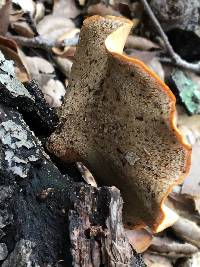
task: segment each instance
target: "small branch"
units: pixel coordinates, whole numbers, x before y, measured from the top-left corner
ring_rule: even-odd
[[[79,37],[80,36],[76,36],[72,38],[66,39],[62,41],[56,41],[47,39],[40,36],[32,38],[28,38],[20,36],[8,35],[7,37],[13,40],[19,45],[28,47],[37,48],[48,50],[52,48],[52,47],[63,48],[66,46],[73,46],[77,45]]]
[[[163,40],[165,45],[166,51],[167,49],[169,56],[170,54],[171,59],[167,58],[163,59],[160,60],[163,62],[173,64],[178,67],[187,69],[194,72],[199,73],[200,73],[200,62],[196,63],[190,63],[182,59],[174,50],[169,41],[158,20],[155,16],[148,3],[147,0],[140,0],[146,12],[152,21],[158,33],[159,33]]]
[[[179,57],[179,59],[175,61],[174,62],[171,58],[163,57],[164,58],[159,58],[160,61],[167,64],[171,64],[177,67],[183,68],[194,72],[198,74],[200,74],[200,62],[194,63],[196,64],[190,63],[184,60]]]

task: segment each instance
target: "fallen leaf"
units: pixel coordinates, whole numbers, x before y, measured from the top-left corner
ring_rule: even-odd
[[[45,85],[46,85],[49,80],[55,77],[54,69],[53,65],[43,58],[39,57],[30,57],[26,56],[25,59],[26,64],[28,68],[31,78],[36,80],[41,88]]]
[[[7,0],[3,1],[1,6],[0,7],[0,35],[5,35],[7,32],[9,24],[9,15],[11,7],[11,2],[10,0]]]
[[[72,21],[72,20],[66,18],[66,17],[51,15],[47,15],[38,23],[36,27],[39,34],[44,38],[50,39],[51,41],[55,41],[61,36],[66,33],[68,33],[68,31],[74,28],[76,27]]]
[[[90,5],[88,8],[88,15],[99,15],[103,16],[107,15],[118,16],[122,15],[117,11],[112,8],[114,7],[108,6],[102,3],[97,3],[99,4]]]
[[[33,17],[35,10],[35,4],[33,0],[12,0],[12,2],[19,5],[24,12],[29,12],[29,14]]]
[[[35,22],[37,23],[44,17],[45,13],[45,8],[43,3],[41,2],[37,2],[36,4],[34,18]]]
[[[76,17],[80,14],[80,9],[78,9],[76,5],[75,0],[54,0],[53,13],[53,15],[60,16],[67,18],[72,18],[72,19]]]
[[[50,79],[47,83],[46,85],[43,85],[42,90],[44,97],[46,101],[49,105],[51,107],[52,107],[56,108],[61,106],[64,99],[64,96],[66,92],[64,85],[58,80]]]
[[[54,59],[57,64],[57,66],[61,72],[65,75],[65,77],[69,78],[70,76],[72,64],[73,64],[71,60],[67,58],[58,57],[54,57]]]
[[[0,50],[3,52],[7,59],[11,60],[14,62],[15,72],[18,79],[22,82],[28,81],[30,78],[28,71],[21,57],[19,49],[14,41],[0,36]]]
[[[143,254],[143,259],[147,266],[148,267],[173,267],[172,262],[168,259],[165,257],[164,257],[157,255],[147,252]]]
[[[160,49],[159,45],[158,45],[147,39],[143,37],[137,36],[129,35],[126,42],[125,47],[126,48],[139,49],[137,50],[147,51],[153,49]]]
[[[29,25],[26,21],[18,21],[20,22],[15,22],[11,24],[11,26],[19,35],[30,38],[33,38],[35,34],[34,33],[30,26]]]
[[[96,183],[95,179],[89,170],[85,167],[83,163],[79,162],[76,163],[77,167],[86,183],[89,184],[94,187],[97,187],[97,183]]]
[[[178,267],[199,267],[200,265],[200,252],[199,252],[197,253],[196,253],[189,258],[187,258],[183,259],[181,263],[179,263]]]
[[[178,126],[179,128],[185,136],[185,137],[189,142],[192,145],[196,144],[196,143],[200,145],[200,115],[187,116],[189,115],[185,113],[183,113],[178,116]]]
[[[179,216],[183,217],[195,222],[199,222],[198,214],[196,211],[196,209],[194,199],[185,194],[184,195],[179,193],[171,192],[166,201],[166,205],[173,210],[175,210]]]
[[[167,237],[160,237],[154,236],[152,240],[152,242],[150,248],[151,251],[154,251],[162,255],[164,255],[171,258],[176,258],[187,257],[192,255],[197,252],[198,252],[198,248],[195,246],[189,243],[187,243],[179,242]]]
[[[197,210],[200,215],[200,197],[195,197],[193,198],[194,200],[196,212]]]
[[[182,217],[180,217],[175,224],[171,227],[176,235],[183,240],[188,242],[200,248],[200,227],[195,223],[194,222]]]
[[[186,194],[192,197],[200,197],[200,145],[196,144],[194,146],[193,144],[192,155],[192,159],[191,168],[189,174],[184,181],[181,192],[182,194]]]
[[[137,252],[137,253],[141,253],[147,250],[148,248],[151,244],[152,238],[152,234],[150,234],[147,230],[143,229],[136,229],[134,230],[126,230],[126,234],[128,238],[129,242],[132,246]]]

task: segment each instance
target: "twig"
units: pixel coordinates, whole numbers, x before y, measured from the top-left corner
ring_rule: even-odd
[[[17,44],[28,47],[37,48],[48,50],[52,48],[52,47],[63,48],[66,46],[73,46],[77,45],[79,37],[80,36],[76,36],[72,38],[67,39],[60,41],[56,41],[47,39],[40,36],[32,38],[28,38],[20,36],[8,35],[7,37],[14,40]]]
[[[170,43],[168,39],[159,22],[155,16],[148,3],[147,0],[140,0],[140,1],[144,7],[145,10],[148,15],[152,21],[156,29],[162,38],[164,42],[166,50],[167,50],[171,58],[172,59],[168,58],[162,59],[160,60],[166,63],[170,63],[173,64],[178,67],[187,69],[194,72],[199,73],[200,73],[200,62],[194,63],[190,63],[184,60],[175,52]]]

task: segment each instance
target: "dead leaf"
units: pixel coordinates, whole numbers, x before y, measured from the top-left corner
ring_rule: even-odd
[[[25,57],[25,61],[27,65],[31,78],[36,80],[41,88],[45,85],[46,85],[49,80],[54,78],[55,77],[53,65],[46,60],[40,57],[27,57],[29,56]]]
[[[177,266],[180,267],[199,267],[200,265],[200,252],[197,253],[193,255],[192,256],[192,257],[185,259],[181,260],[183,261]]]
[[[152,234],[150,234],[147,230],[143,229],[137,229],[133,230],[126,230],[126,234],[128,238],[129,242],[132,246],[137,252],[137,253],[141,253],[147,250],[151,243],[152,239]]]
[[[76,17],[80,14],[80,9],[78,9],[76,5],[75,0],[54,0],[53,13],[53,15],[60,16],[67,18],[72,18],[72,19]]]
[[[24,19],[22,18],[24,13],[23,10],[14,10],[12,5],[12,10],[10,12],[10,22],[12,26],[12,23],[19,21],[20,19]]]
[[[173,266],[170,260],[165,257],[163,257],[159,255],[156,255],[148,252],[143,254],[143,259],[147,266],[148,267],[173,267]]]
[[[78,0],[80,6],[84,6],[86,1],[87,0]]]
[[[34,19],[37,24],[44,16],[45,14],[45,8],[43,3],[42,2],[38,2],[36,3],[35,12]]]
[[[199,219],[198,214],[196,211],[195,203],[193,198],[192,198],[187,195],[185,195],[178,193],[171,192],[166,201],[166,205],[173,210],[175,210],[179,216],[183,217],[195,222],[199,222]]]
[[[200,215],[200,197],[195,197],[193,198],[194,200],[196,212],[197,210]]]
[[[73,20],[68,19],[65,17],[60,16],[60,17],[53,15],[47,15],[38,23],[36,27],[39,34],[44,38],[51,39],[49,40],[55,41],[61,36],[66,33],[70,30],[76,27],[72,21]]]
[[[5,0],[4,3],[5,4],[0,7],[0,35],[5,35],[7,33],[9,22],[9,15],[11,7],[11,1],[9,0]]]
[[[186,194],[192,197],[200,197],[200,145],[196,144],[194,146],[193,144],[192,157],[192,161],[191,168],[189,174],[186,178],[183,184],[182,190],[181,192],[182,194]]]
[[[71,60],[67,58],[55,57],[54,58],[55,62],[56,62],[59,69],[65,76],[65,77],[69,78],[70,76],[72,64],[73,64]]]
[[[179,114],[178,121],[178,126],[179,128],[182,132],[187,140],[193,145],[196,143],[200,145],[200,115],[196,115],[190,116],[185,113]]]
[[[95,179],[89,170],[85,167],[83,163],[79,162],[76,163],[78,169],[80,172],[83,178],[87,184],[89,184],[94,187],[97,187],[97,183],[96,183]]]
[[[88,9],[88,15],[99,15],[103,16],[107,15],[118,16],[122,15],[117,11],[112,8],[114,7],[108,6],[102,3],[97,3],[99,4],[90,5]]]
[[[34,4],[33,0],[12,0],[13,3],[14,1],[14,3],[19,5],[24,12],[29,12],[29,14],[33,17],[35,10],[35,2]]]
[[[152,243],[149,250],[154,251],[162,255],[164,255],[168,257],[173,258],[187,257],[192,255],[197,252],[198,252],[198,248],[197,247],[193,245],[188,243],[184,243],[178,242],[170,238],[166,237],[160,237],[154,236],[152,240]]]
[[[144,51],[147,51],[153,49],[160,49],[159,45],[158,45],[147,39],[143,37],[137,36],[133,35],[135,36],[129,35],[126,42],[125,47],[128,48],[136,49]]]
[[[16,77],[22,82],[28,81],[30,78],[28,71],[22,59],[20,54],[19,49],[14,41],[0,36],[0,49],[4,54],[6,58],[6,59],[13,60],[15,69]]]
[[[44,95],[44,97],[47,103],[52,107],[56,108],[61,106],[64,98],[64,96],[66,92],[64,85],[58,80],[50,79],[47,83],[47,84],[42,87],[42,91]]]
[[[15,22],[11,24],[11,26],[19,35],[30,38],[33,38],[35,35],[33,31],[29,25],[26,21],[18,21],[20,22]]]
[[[194,222],[182,217],[180,217],[175,224],[171,227],[176,235],[183,240],[188,242],[200,248],[200,227],[195,223]]]

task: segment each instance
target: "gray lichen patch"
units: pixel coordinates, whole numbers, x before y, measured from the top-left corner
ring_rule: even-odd
[[[3,55],[0,50],[0,83],[3,84],[12,95],[14,97],[22,96],[30,98],[32,100],[34,100],[34,97],[30,95],[28,91],[21,82],[16,79],[13,65],[13,62],[9,60],[5,60],[5,59],[4,55]]]
[[[40,157],[39,147],[35,140],[35,136],[26,129],[28,129],[23,120],[21,116],[16,112],[12,112],[13,117],[16,120],[12,120],[8,117],[4,117],[2,122],[0,124],[0,141],[4,147],[4,154],[2,159],[3,163],[7,166],[7,171],[11,172],[12,174],[17,176],[23,178],[27,177],[31,164],[38,161]],[[16,123],[20,120],[21,124]]]

